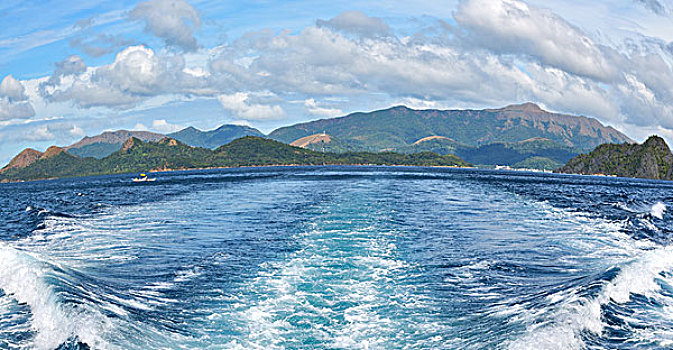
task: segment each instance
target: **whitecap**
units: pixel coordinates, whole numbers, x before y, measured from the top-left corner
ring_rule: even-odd
[[[663,219],[664,212],[666,211],[666,206],[665,204],[661,202],[657,202],[657,203],[653,205],[650,212],[652,216],[657,218],[659,219]]]

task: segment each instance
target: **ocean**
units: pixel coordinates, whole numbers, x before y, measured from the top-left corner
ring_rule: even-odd
[[[0,185],[0,349],[560,349],[673,349],[673,248],[671,244],[673,183],[633,179],[445,168],[328,166],[324,167],[270,167],[155,173],[156,182],[132,183],[130,175],[101,176]]]

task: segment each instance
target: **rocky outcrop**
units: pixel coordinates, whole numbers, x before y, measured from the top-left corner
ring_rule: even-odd
[[[137,138],[133,137],[129,137],[123,144],[121,148],[122,153],[123,152],[127,152],[134,147],[138,146],[138,145],[142,144],[142,141]]]
[[[290,143],[291,146],[306,148],[308,146],[312,144],[322,143],[327,144],[331,142],[331,137],[327,134],[320,133],[298,139]]]
[[[599,146],[590,153],[580,155],[572,159],[564,166],[556,171],[560,173],[567,173],[591,175],[614,175],[622,177],[630,177],[665,180],[673,180],[673,155],[665,141],[660,136],[651,136],[642,144],[604,144]]]

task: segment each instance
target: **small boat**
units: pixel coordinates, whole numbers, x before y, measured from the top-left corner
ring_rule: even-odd
[[[156,178],[150,178],[145,174],[140,174],[140,177],[134,178],[131,180],[134,182],[152,182],[156,180]]]

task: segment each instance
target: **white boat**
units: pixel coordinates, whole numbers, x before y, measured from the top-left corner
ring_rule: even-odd
[[[131,180],[134,182],[152,182],[156,180],[156,178],[150,178],[145,174],[140,174],[140,177],[134,178]]]

